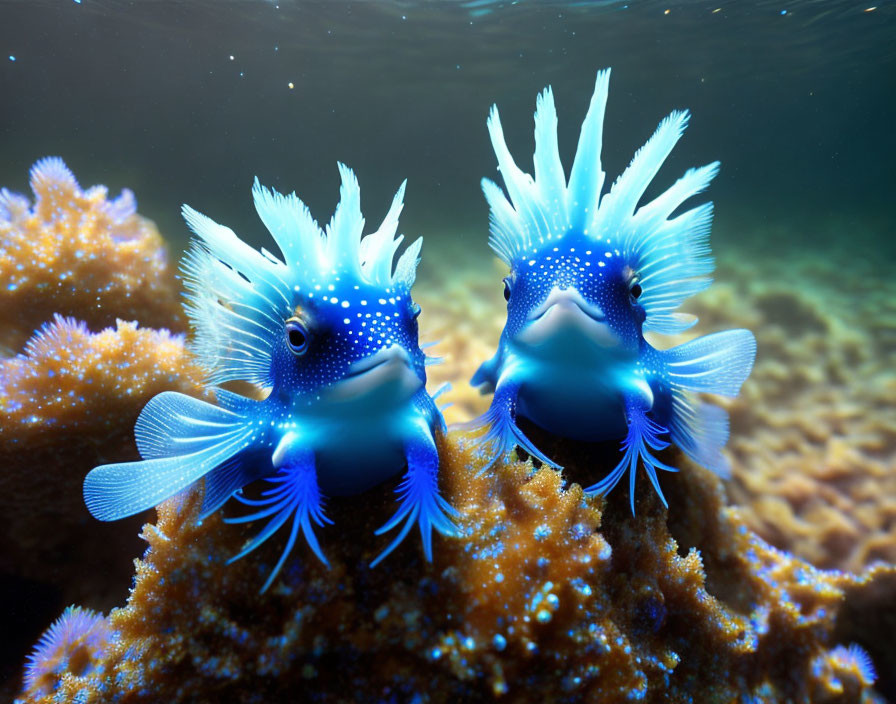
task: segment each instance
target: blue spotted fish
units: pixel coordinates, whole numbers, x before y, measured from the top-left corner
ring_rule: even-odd
[[[689,115],[683,111],[670,113],[606,194],[600,157],[604,116],[610,71],[599,72],[568,180],[559,157],[556,110],[550,87],[539,96],[535,116],[534,178],[517,167],[505,143],[497,107],[493,107],[487,124],[507,193],[487,178],[481,183],[490,208],[490,245],[511,270],[503,285],[508,314],[496,355],[478,369],[471,383],[495,394],[489,410],[472,425],[489,429],[482,442],[489,464],[518,445],[540,461],[556,466],[522,433],[515,420],[521,415],[555,435],[587,441],[622,439],[622,459],[606,477],[585,490],[591,495],[608,493],[628,471],[633,513],[635,480],[639,460],[664,504],[656,470],[676,471],[653,454],[673,443],[696,462],[726,477],[730,467],[721,451],[728,438],[727,412],[698,398],[704,392],[734,397],[751,370],[757,348],[751,331],[731,330],[708,335],[669,349],[656,349],[645,340],[644,333],[677,334],[689,329],[697,319],[675,312],[681,303],[708,286],[713,265],[708,244],[713,204],[706,203],[671,217],[684,202],[703,191],[719,170],[718,162],[690,170],[665,192],[639,207],[645,191],[685,129]]]
[[[439,460],[434,435],[445,427],[441,414],[425,388],[427,359],[418,343],[418,305],[410,298],[422,240],[412,243],[392,267],[402,236],[395,237],[406,185],[400,187],[380,228],[364,237],[358,182],[350,169],[340,164],[340,202],[324,233],[295,194],[284,196],[255,182],[253,193],[256,210],[278,246],[282,257],[248,246],[231,230],[184,205],[183,215],[196,236],[183,266],[188,299],[186,308],[194,330],[193,352],[207,371],[210,385],[239,380],[260,386],[269,393],[261,402],[216,387],[217,406],[174,392],[161,393],[149,402],[137,420],[135,435],[142,461],[103,465],[92,470],[84,481],[84,499],[95,518],[111,521],[142,511],[205,479],[202,518],[218,510],[232,495],[254,510],[229,522],[267,521],[263,529],[234,559],[242,558],[288,524],[287,543],[262,590],[267,590],[295,544],[299,531],[320,560],[328,563],[312,528],[330,522],[325,515],[322,497],[358,494],[407,469],[399,486],[398,511],[377,533],[401,529],[373,565],[398,546],[414,525],[419,526],[426,558],[432,559],[432,531],[452,535],[454,510],[438,493]],[[242,496],[240,489],[259,479],[267,484],[259,500]]]

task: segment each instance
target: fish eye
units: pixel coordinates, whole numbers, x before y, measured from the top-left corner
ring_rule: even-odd
[[[637,273],[630,278],[628,286],[629,286],[629,292],[631,297],[636,300],[642,295],[643,291],[642,287],[640,284],[640,280]]]
[[[308,333],[306,328],[298,318],[290,318],[285,324],[287,343],[291,351],[298,356],[302,355],[307,351],[308,345]]]
[[[509,301],[511,296],[511,289],[509,279],[505,277],[503,280],[504,287],[503,294],[505,301]]]

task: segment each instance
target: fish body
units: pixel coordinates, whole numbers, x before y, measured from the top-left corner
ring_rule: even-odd
[[[495,394],[489,410],[472,425],[489,429],[482,442],[489,464],[518,445],[543,462],[554,464],[521,431],[515,419],[520,415],[556,435],[584,441],[622,439],[623,458],[607,477],[585,490],[593,495],[607,493],[628,471],[634,511],[634,482],[639,461],[662,498],[655,470],[676,471],[653,455],[673,442],[695,461],[725,476],[729,467],[721,450],[729,436],[726,412],[697,398],[699,391],[734,396],[752,369],[756,340],[748,330],[732,330],[703,337],[670,349],[655,349],[643,333],[675,334],[690,328],[697,320],[675,311],[683,301],[710,285],[713,266],[708,244],[712,207],[709,202],[671,217],[685,201],[703,191],[718,171],[718,162],[688,172],[664,193],[641,205],[643,194],[687,125],[687,112],[672,112],[606,194],[600,156],[609,71],[600,71],[568,180],[559,157],[556,112],[550,87],[539,96],[535,118],[535,178],[517,168],[505,142],[496,106],[487,123],[507,192],[486,178],[482,187],[490,206],[491,246],[511,269],[505,283],[507,318],[495,356],[480,367],[471,383]]]
[[[426,557],[431,560],[431,532],[453,534],[452,509],[439,495],[435,434],[445,428],[440,412],[426,389],[425,356],[419,346],[417,320],[420,309],[411,296],[421,241],[417,240],[400,256],[393,273],[392,260],[403,237],[395,237],[405,188],[400,188],[379,230],[364,237],[358,183],[351,170],[340,164],[342,182],[340,204],[324,232],[295,195],[283,196],[256,183],[253,192],[257,212],[279,246],[282,258],[247,245],[229,230],[185,205],[184,216],[197,237],[183,265],[187,293],[187,311],[194,329],[193,351],[207,370],[210,385],[239,380],[255,384],[268,392],[260,402],[216,387],[216,405],[170,391],[153,398],[138,417],[135,434],[142,461],[98,466],[85,478],[84,495],[89,511],[100,520],[113,520],[145,510],[199,481],[204,480],[203,518],[216,511],[232,496],[255,510],[228,522],[268,521],[259,534],[234,560],[251,552],[285,524],[291,526],[285,549],[263,589],[267,589],[295,543],[299,530],[320,560],[327,563],[312,527],[326,524],[323,497],[358,494],[404,471],[397,513],[379,532],[402,528],[374,565],[399,544],[415,524],[420,528]],[[258,479],[268,484],[260,499],[248,499],[239,490]]]

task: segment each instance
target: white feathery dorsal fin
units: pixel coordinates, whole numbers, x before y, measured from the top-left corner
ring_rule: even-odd
[[[634,222],[638,225],[649,222],[667,219],[673,211],[690,198],[704,191],[719,172],[720,162],[716,161],[698,168],[691,168],[668,189],[650,202],[639,208],[634,218]]]
[[[589,108],[581,128],[576,154],[570,173],[567,197],[570,225],[574,230],[585,231],[596,215],[605,177],[601,164],[603,126],[609,87],[610,68],[598,72]]]
[[[687,127],[690,112],[684,110],[673,112],[662,121],[652,136],[635,154],[629,166],[616,181],[602,202],[598,218],[601,223],[611,226],[631,217],[640,199]]]
[[[313,219],[307,206],[293,193],[287,196],[262,186],[257,176],[254,181],[252,193],[256,211],[278,246],[287,264],[319,268],[323,259],[323,235],[317,222]]]
[[[516,212],[508,201],[498,184],[484,177],[481,182],[482,189],[490,208],[490,234],[489,243],[499,257],[510,266],[514,258],[528,243],[521,242],[517,233],[521,232],[522,225]]]
[[[535,117],[535,139],[534,170],[537,189],[541,196],[543,213],[547,213],[555,236],[562,236],[568,227],[568,212],[566,198],[566,181],[559,153],[558,138],[558,121],[552,89],[549,85],[537,98]]]
[[[258,252],[240,239],[231,228],[222,225],[184,203],[182,207],[182,214],[189,227],[212,255],[225,262],[231,267],[240,268],[245,267],[247,273],[256,269],[259,261],[264,259]]]
[[[535,116],[535,181],[516,166],[506,146],[497,108],[493,105],[488,120],[488,128],[507,192],[486,178],[481,186],[490,208],[490,246],[511,267],[525,253],[528,260],[545,241],[578,233],[605,241],[641,274],[643,293],[639,300],[646,313],[645,330],[672,335],[690,327],[694,321],[674,312],[684,300],[709,286],[713,264],[708,241],[712,210],[710,202],[669,219],[682,204],[705,189],[719,170],[718,161],[686,172],[675,184],[635,212],[647,189],[688,124],[689,112],[676,110],[662,121],[653,135],[635,154],[631,162],[606,195],[602,195],[605,177],[601,164],[602,134],[609,88],[610,68],[597,72],[594,91],[580,132],[576,154],[565,188],[563,166],[559,156],[557,133],[558,123],[553,94],[549,86],[538,97]]]
[[[364,237],[360,243],[359,255],[361,262],[361,267],[367,280],[385,286],[390,285],[392,278],[392,264],[395,253],[403,240],[403,236],[396,237],[399,217],[403,207],[403,200],[407,182],[405,179],[400,186],[394,197],[390,207],[378,230]]]
[[[327,239],[327,260],[333,268],[340,269],[360,279],[362,277],[359,257],[360,241],[364,223],[360,207],[360,188],[354,172],[341,161],[338,165],[341,179],[340,200],[326,231]]]
[[[420,237],[409,245],[399,258],[395,268],[395,272],[392,280],[395,285],[404,285],[409,291],[414,283],[416,275],[416,270],[420,260],[420,252],[424,238]]]
[[[487,123],[490,136],[504,183],[513,205],[519,216],[520,225],[522,226],[524,247],[533,242],[533,236],[541,241],[545,235],[550,236],[549,224],[538,200],[536,187],[531,175],[522,171],[516,164],[506,144],[497,106],[493,104]]]

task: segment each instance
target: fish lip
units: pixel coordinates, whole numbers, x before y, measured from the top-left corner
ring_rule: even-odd
[[[393,344],[388,347],[381,349],[375,353],[355,362],[350,366],[348,371],[341,381],[357,378],[376,369],[381,366],[391,363],[404,363],[406,366],[411,367],[411,360],[406,350],[401,346],[397,344]]]
[[[621,344],[620,339],[610,326],[607,317],[599,306],[587,303],[575,289],[553,289],[542,304],[531,312],[524,327],[514,338],[518,343],[534,350],[541,349],[544,354],[553,354],[557,351],[551,345],[565,339],[575,347],[573,340],[588,341],[589,350],[592,345],[601,348],[616,348]]]
[[[594,321],[600,323],[606,323],[607,319],[605,314],[601,308],[595,304],[588,303],[575,288],[558,289],[554,288],[543,303],[529,313],[526,320],[530,323],[540,319],[556,306],[561,306],[566,308],[575,307]]]
[[[397,402],[409,398],[423,387],[424,382],[415,368],[407,350],[396,343],[351,364],[345,376],[330,386],[322,396],[326,400],[339,403],[375,399],[379,402],[388,403]]]

